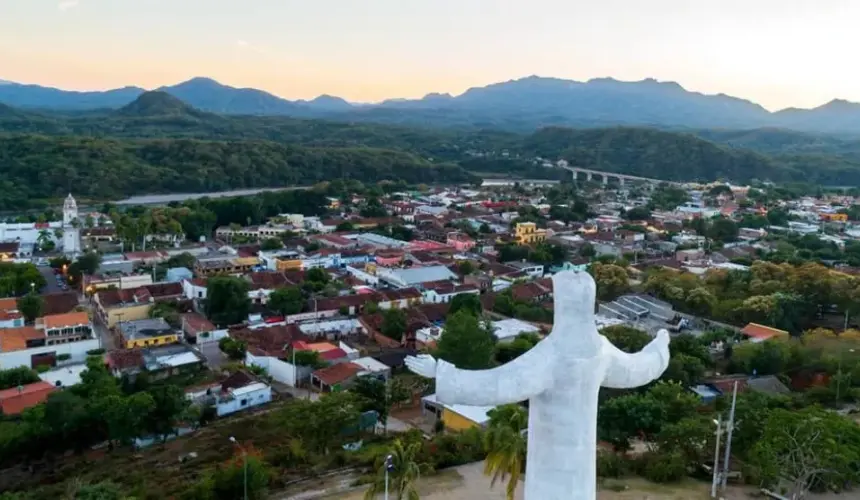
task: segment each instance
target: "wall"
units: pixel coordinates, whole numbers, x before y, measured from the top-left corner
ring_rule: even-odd
[[[207,296],[205,287],[200,287],[196,286],[189,281],[187,280],[182,282],[183,290],[184,294],[187,299],[205,299]]]
[[[359,269],[355,268],[351,266],[348,266],[344,269],[350,274],[356,278],[368,284],[374,285],[378,285],[379,281],[378,277]]]
[[[337,320],[325,320],[317,322],[301,324],[299,327],[302,332],[311,336],[320,336],[324,334],[328,334],[334,332],[344,335],[354,333],[362,333],[365,331],[364,327],[358,319],[339,319]]]
[[[0,369],[5,369],[14,368],[22,366],[31,367],[31,356],[35,354],[52,353],[57,353],[55,355],[68,354],[72,357],[62,363],[67,364],[86,362],[86,351],[97,349],[100,347],[98,339],[82,341],[67,343],[21,350],[3,353],[0,353]]]
[[[219,417],[271,402],[272,396],[270,386],[265,388],[235,397],[226,401],[220,402],[216,405],[216,410]],[[241,403],[243,399],[247,403],[243,406]]]
[[[157,345],[165,345],[175,343],[179,341],[178,335],[171,335],[155,336],[146,338],[130,340],[126,340],[126,348],[130,349],[136,347],[143,347]],[[124,317],[123,321],[125,321]]]
[[[229,336],[228,331],[229,330],[223,329],[219,330],[215,330],[211,332],[205,332],[197,335],[197,344],[202,344],[206,343],[217,342],[221,339]],[[207,333],[209,333],[207,337],[202,336]]]
[[[114,327],[121,319],[123,322],[136,320],[147,319],[149,318],[149,312],[153,304],[141,304],[135,306],[112,308],[107,310],[108,317],[107,322],[107,327]]]
[[[443,407],[442,414],[442,420],[446,430],[463,431],[475,427],[479,425],[457,413]]]
[[[246,364],[259,366],[266,369],[268,374],[276,381],[293,387],[297,386],[295,382],[296,370],[292,364],[270,356],[256,356],[247,351],[246,356]],[[297,371],[298,378],[300,382],[308,378],[310,374],[313,370],[309,367],[303,367],[299,366]]]

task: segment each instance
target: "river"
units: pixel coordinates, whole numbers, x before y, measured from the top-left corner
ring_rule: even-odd
[[[159,205],[207,197],[214,198],[244,196],[250,196],[265,192],[310,189],[306,186],[296,186],[292,187],[240,189],[236,190],[202,193],[188,193],[160,194],[140,195],[121,200],[114,202],[115,205],[125,206],[132,205]]]

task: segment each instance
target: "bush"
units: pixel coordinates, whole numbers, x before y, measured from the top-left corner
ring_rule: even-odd
[[[70,359],[72,355],[65,353],[64,354],[60,354],[57,356],[57,360],[60,361],[65,361]]]
[[[36,371],[39,373],[44,373],[51,370],[52,368],[51,366],[47,365],[39,365],[36,367]]]
[[[642,476],[651,481],[657,483],[663,483],[676,482],[686,477],[687,473],[686,461],[681,453],[677,452],[666,453],[654,452],[644,454],[640,457],[641,471]]]
[[[623,477],[630,473],[631,465],[628,458],[622,454],[606,451],[598,451],[597,456],[597,474],[599,477],[618,478]]]
[[[95,349],[86,351],[86,354],[95,356],[96,355],[101,355],[105,353],[107,351],[103,348],[97,348],[99,349]]]

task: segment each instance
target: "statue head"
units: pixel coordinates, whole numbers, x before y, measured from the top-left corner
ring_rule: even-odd
[[[576,357],[585,357],[596,354],[600,350],[602,342],[595,323],[596,282],[588,272],[564,271],[553,275],[554,317],[554,324],[551,336],[554,342],[563,344],[563,354],[568,355],[572,354]]]

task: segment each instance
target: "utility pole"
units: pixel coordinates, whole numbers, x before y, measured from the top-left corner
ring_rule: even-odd
[[[725,491],[728,476],[730,468],[729,470],[732,437],[735,421],[735,412],[738,381],[734,381],[732,403],[730,411],[727,433],[725,455],[723,463],[724,471],[721,482],[721,488]]]
[[[712,483],[711,492],[711,498],[716,498],[717,494],[717,485],[719,481],[719,461],[720,441],[722,429],[722,416],[721,414],[715,422],[717,426],[716,429],[716,441],[714,458]]]

